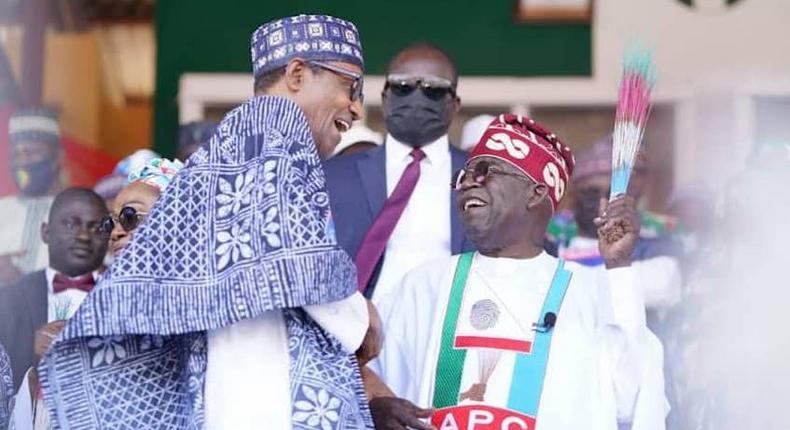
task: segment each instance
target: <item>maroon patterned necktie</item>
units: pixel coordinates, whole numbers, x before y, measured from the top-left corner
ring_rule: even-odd
[[[95,281],[92,273],[90,273],[73,278],[71,278],[63,274],[59,273],[55,275],[53,282],[53,293],[58,294],[69,289],[77,289],[89,293],[93,288],[95,284]]]
[[[412,160],[407,166],[391,195],[387,199],[364,238],[355,258],[358,274],[358,287],[360,292],[364,293],[378,261],[385,251],[387,243],[399,220],[414,190],[420,175],[420,161],[426,157],[422,149],[416,148],[410,153]]]

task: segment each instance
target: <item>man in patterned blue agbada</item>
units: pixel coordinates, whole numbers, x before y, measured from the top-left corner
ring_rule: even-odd
[[[204,428],[329,429],[373,428],[356,356],[369,357],[377,347],[368,323],[374,312],[356,291],[356,273],[351,259],[337,246],[321,160],[331,154],[341,136],[361,114],[363,59],[358,31],[352,23],[329,16],[300,15],[268,22],[253,32],[251,45],[256,96],[227,114],[208,144],[195,153],[155,204],[128,245],[65,328],[39,367],[44,395],[55,428],[82,429]]]

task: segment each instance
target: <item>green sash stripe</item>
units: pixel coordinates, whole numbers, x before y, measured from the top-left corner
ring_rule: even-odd
[[[454,349],[455,328],[462,303],[464,289],[472,262],[474,253],[470,252],[460,255],[454,278],[444,319],[441,341],[441,346],[437,362],[436,373],[434,385],[433,407],[437,409],[457,405],[462,376],[466,355],[466,349]]]

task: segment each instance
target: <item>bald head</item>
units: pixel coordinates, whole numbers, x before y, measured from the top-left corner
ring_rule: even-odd
[[[404,74],[420,76],[434,76],[444,78],[452,81],[454,85],[457,84],[458,78],[457,70],[454,62],[448,53],[436,46],[425,42],[421,42],[409,46],[400,51],[391,61],[388,66],[387,74]]]
[[[80,204],[106,213],[106,205],[102,197],[92,190],[87,188],[73,187],[75,188],[69,188],[63,191],[56,196],[52,204],[49,215],[49,222],[52,223],[54,218],[56,218],[61,210],[68,204],[79,200]]]
[[[387,126],[387,132],[398,141],[411,147],[418,148],[436,141],[447,133],[451,123],[460,108],[460,99],[455,91],[458,78],[455,66],[447,53],[435,46],[425,43],[419,43],[408,47],[399,52],[389,64],[387,78],[382,94],[382,110]]]
[[[108,233],[101,228],[103,218],[107,213],[104,200],[92,190],[85,188],[69,188],[57,195],[50,210],[48,223],[44,223],[41,228],[42,240],[48,245],[50,267],[69,276],[77,276],[97,270],[100,266],[105,255],[108,243]]]

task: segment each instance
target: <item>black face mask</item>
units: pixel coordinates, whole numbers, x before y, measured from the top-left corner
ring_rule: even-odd
[[[405,96],[399,96],[392,93],[392,91],[388,92],[386,100],[388,114],[386,118],[387,131],[400,142],[417,148],[434,141],[447,133],[452,119],[452,113],[450,105],[446,97],[439,100],[434,100],[425,96],[422,91],[416,90]]]
[[[51,160],[47,159],[24,165],[12,165],[12,169],[15,181],[23,195],[43,195],[50,189],[57,179],[58,173],[57,165]]]

